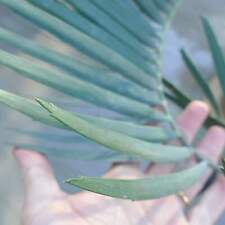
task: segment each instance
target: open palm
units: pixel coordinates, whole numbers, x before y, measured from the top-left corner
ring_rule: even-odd
[[[225,201],[221,200],[225,193],[225,181],[222,177],[218,177],[216,182],[212,185],[203,199],[192,211],[188,220],[184,215],[182,210],[183,206],[181,199],[176,196],[172,196],[158,200],[137,202],[133,202],[126,200],[120,200],[107,197],[88,192],[84,192],[73,195],[69,195],[61,191],[56,181],[46,158],[41,154],[26,150],[16,149],[14,153],[24,176],[26,192],[23,213],[22,225],[107,225],[113,225],[117,224],[130,225],[199,225],[204,223],[204,225],[212,225],[218,218],[225,209]],[[190,142],[191,142],[202,125],[208,114],[208,109],[202,102],[192,102],[176,121]],[[198,149],[204,154],[211,158],[211,160],[217,161],[220,153],[225,146],[225,131],[221,128],[217,127],[213,127],[208,130],[205,136],[198,145]],[[104,176],[118,178],[134,178],[148,175],[166,173],[172,169],[167,166],[152,166],[148,168],[143,173],[137,164],[120,164],[115,166]],[[198,183],[195,187],[185,193],[190,199],[194,197],[197,192],[202,186]]]

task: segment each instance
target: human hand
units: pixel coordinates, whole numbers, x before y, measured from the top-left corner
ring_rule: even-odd
[[[225,203],[224,199],[225,191],[225,179],[222,177],[218,177],[216,182],[211,186],[201,201],[191,212],[189,219],[185,217],[182,210],[183,204],[181,200],[176,196],[171,196],[162,199],[156,200],[137,202],[133,202],[126,200],[121,200],[95,194],[88,192],[83,192],[73,195],[69,195],[60,190],[47,159],[42,155],[35,152],[18,149],[14,151],[15,157],[19,164],[25,181],[25,199],[22,220],[22,225],[113,225],[117,224],[130,225],[212,225],[225,210]],[[186,136],[188,141],[191,142],[207,117],[208,113],[208,109],[206,105],[200,102],[192,102],[177,120],[177,124]],[[221,152],[225,146],[225,130],[219,127],[212,127],[207,132],[205,136],[197,146],[199,150],[213,161],[216,162]],[[159,174],[168,172],[172,169],[167,166],[151,166],[143,174],[137,164],[128,165],[128,164],[113,166],[114,167],[104,176],[116,178],[134,178],[141,177],[153,174]],[[203,181],[184,193],[191,199],[194,197],[202,185]],[[206,175],[203,180],[207,179]]]

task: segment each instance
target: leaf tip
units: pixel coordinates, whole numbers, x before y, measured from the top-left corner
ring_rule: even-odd
[[[183,58],[186,54],[186,52],[184,48],[182,48],[181,47],[180,52]]]
[[[52,113],[54,108],[55,108],[55,105],[52,103],[47,102],[41,99],[36,97],[35,100],[37,103],[38,101],[38,104],[49,112]]]
[[[202,23],[204,23],[208,22],[208,19],[204,16],[199,17],[201,18]]]
[[[63,182],[66,184],[71,184],[72,180],[73,179],[68,179]]]
[[[201,21],[204,29],[206,29],[210,28],[211,30],[211,26],[209,21],[207,17],[201,17]]]
[[[79,177],[75,178],[70,178],[64,181],[64,183],[74,185],[78,184],[76,183],[80,181],[85,177]]]

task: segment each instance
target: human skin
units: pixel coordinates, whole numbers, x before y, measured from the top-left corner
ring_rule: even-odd
[[[184,204],[179,197],[175,195],[156,200],[135,202],[116,199],[87,192],[82,192],[74,195],[70,195],[62,191],[59,187],[46,157],[41,154],[32,151],[21,149],[15,149],[13,153],[21,171],[25,182],[25,197],[22,218],[22,225],[115,225],[115,224],[128,225],[212,225],[219,217],[225,209],[225,203],[224,199],[225,191],[225,180],[223,176],[219,176],[214,184],[209,188],[201,201],[192,210],[187,218],[183,213],[183,208]],[[185,135],[188,141],[191,142],[207,117],[208,113],[208,108],[203,102],[195,101],[191,103],[177,119],[177,124]],[[198,150],[207,157],[216,163],[222,150],[225,148],[225,130],[219,127],[215,126],[209,129],[202,140],[197,145]],[[150,166],[145,171],[141,171],[138,164],[119,164],[113,166],[104,176],[114,178],[136,178],[156,174],[166,173],[172,170],[171,166]],[[193,198],[202,186],[203,182],[208,178],[206,174],[200,182],[184,193],[189,199]]]

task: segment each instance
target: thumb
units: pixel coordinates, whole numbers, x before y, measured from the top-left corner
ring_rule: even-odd
[[[14,149],[13,154],[21,170],[24,180],[25,184],[25,188],[26,198],[39,199],[39,197],[49,197],[56,194],[60,192],[60,190],[56,180],[53,174],[53,172],[46,158],[41,154],[36,152],[20,149]]]

